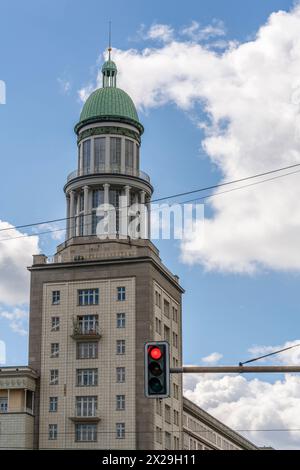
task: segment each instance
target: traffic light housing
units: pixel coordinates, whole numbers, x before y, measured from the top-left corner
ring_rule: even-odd
[[[169,350],[169,344],[165,341],[155,341],[145,343],[145,396],[149,398],[165,398],[169,396],[170,382]]]

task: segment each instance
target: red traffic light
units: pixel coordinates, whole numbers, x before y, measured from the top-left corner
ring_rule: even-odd
[[[163,355],[161,349],[159,347],[155,347],[149,348],[149,354],[152,359],[157,360],[161,359],[162,355]]]

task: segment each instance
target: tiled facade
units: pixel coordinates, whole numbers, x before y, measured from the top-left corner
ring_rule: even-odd
[[[41,350],[42,355],[40,393],[41,405],[40,409],[39,448],[73,447],[110,448],[134,448],[135,444],[135,350],[135,278],[123,278],[78,282],[54,283],[44,283],[43,290],[42,341]],[[74,337],[74,325],[77,319],[88,316],[97,316],[99,337],[91,332],[89,340]],[[97,396],[97,408],[91,417],[76,417],[76,397]],[[76,424],[88,424],[95,423],[97,430],[96,442],[76,442],[75,428]],[[97,305],[78,305],[78,291],[85,289],[99,289],[99,300]],[[77,385],[77,370],[85,371],[92,369],[97,371],[97,385]],[[97,351],[96,358],[77,358],[78,348],[83,344],[87,346],[91,343],[95,344]],[[117,423],[125,423],[125,438],[117,439],[116,428]],[[125,409],[118,411],[115,406],[118,394],[125,397]],[[117,370],[120,366],[125,368],[125,383],[117,383]],[[57,439],[49,439],[48,432],[50,424],[57,424]],[[125,328],[117,328],[117,313],[125,313]],[[50,370],[58,370],[58,386],[50,383]],[[57,412],[49,411],[49,397],[57,397]],[[125,287],[126,297],[124,301],[118,301],[118,286]],[[60,292],[60,304],[52,305],[52,294],[55,290]],[[117,354],[117,341],[125,342],[125,354]],[[59,345],[58,357],[51,357],[51,347],[53,343]],[[59,318],[59,331],[53,331],[51,320],[54,317]]]

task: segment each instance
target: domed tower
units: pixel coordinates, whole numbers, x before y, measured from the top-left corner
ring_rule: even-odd
[[[75,127],[78,144],[78,168],[68,176],[64,189],[67,200],[67,240],[74,237],[91,236],[96,235],[98,220],[97,207],[102,204],[111,204],[116,210],[116,226],[115,233],[116,237],[121,236],[119,219],[120,207],[120,196],[126,196],[128,206],[138,203],[148,206],[153,192],[149,176],[140,169],[140,151],[141,139],[144,129],[139,119],[134,103],[128,94],[117,86],[117,66],[110,58],[102,66],[103,86],[92,93],[84,104],[79,121]],[[144,238],[149,238],[150,223],[147,223],[148,228]]]
[[[35,396],[35,421],[33,435],[35,448],[100,449],[182,449],[182,382],[180,374],[174,374],[171,381],[170,396],[163,401],[146,399],[144,392],[144,344],[148,341],[169,340],[171,364],[175,367],[182,365],[181,302],[182,290],[178,277],[170,272],[161,261],[158,250],[149,238],[149,226],[145,217],[140,216],[151,199],[153,189],[148,176],[140,170],[140,147],[143,130],[133,102],[127,93],[117,87],[117,67],[110,59],[102,67],[103,86],[92,93],[86,101],[75,129],[78,141],[78,167],[67,179],[64,189],[67,201],[67,239],[58,246],[55,255],[49,258],[41,254],[35,255],[31,268],[31,284],[29,350],[29,363],[39,376],[39,386]],[[124,234],[123,213],[124,203],[137,207],[137,217],[132,209],[126,219],[135,225],[138,216],[139,237],[133,236],[131,231]],[[116,216],[114,232],[99,232],[99,223],[110,209]],[[102,215],[97,210],[104,204]]]

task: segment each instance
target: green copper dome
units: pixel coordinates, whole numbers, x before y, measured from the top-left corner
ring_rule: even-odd
[[[109,59],[109,60],[104,63],[102,68],[103,82],[103,87],[96,90],[90,95],[84,105],[81,113],[79,122],[75,127],[75,131],[78,132],[81,127],[87,124],[94,122],[98,120],[126,122],[133,125],[138,128],[141,133],[143,132],[143,127],[139,120],[135,106],[129,95],[121,89],[116,87],[117,68],[115,63]]]
[[[132,121],[134,121],[140,126],[139,120],[135,106],[129,95],[121,89],[113,87],[106,87],[95,90],[89,97],[83,107],[80,117],[80,122],[99,117],[120,118],[126,118]]]

